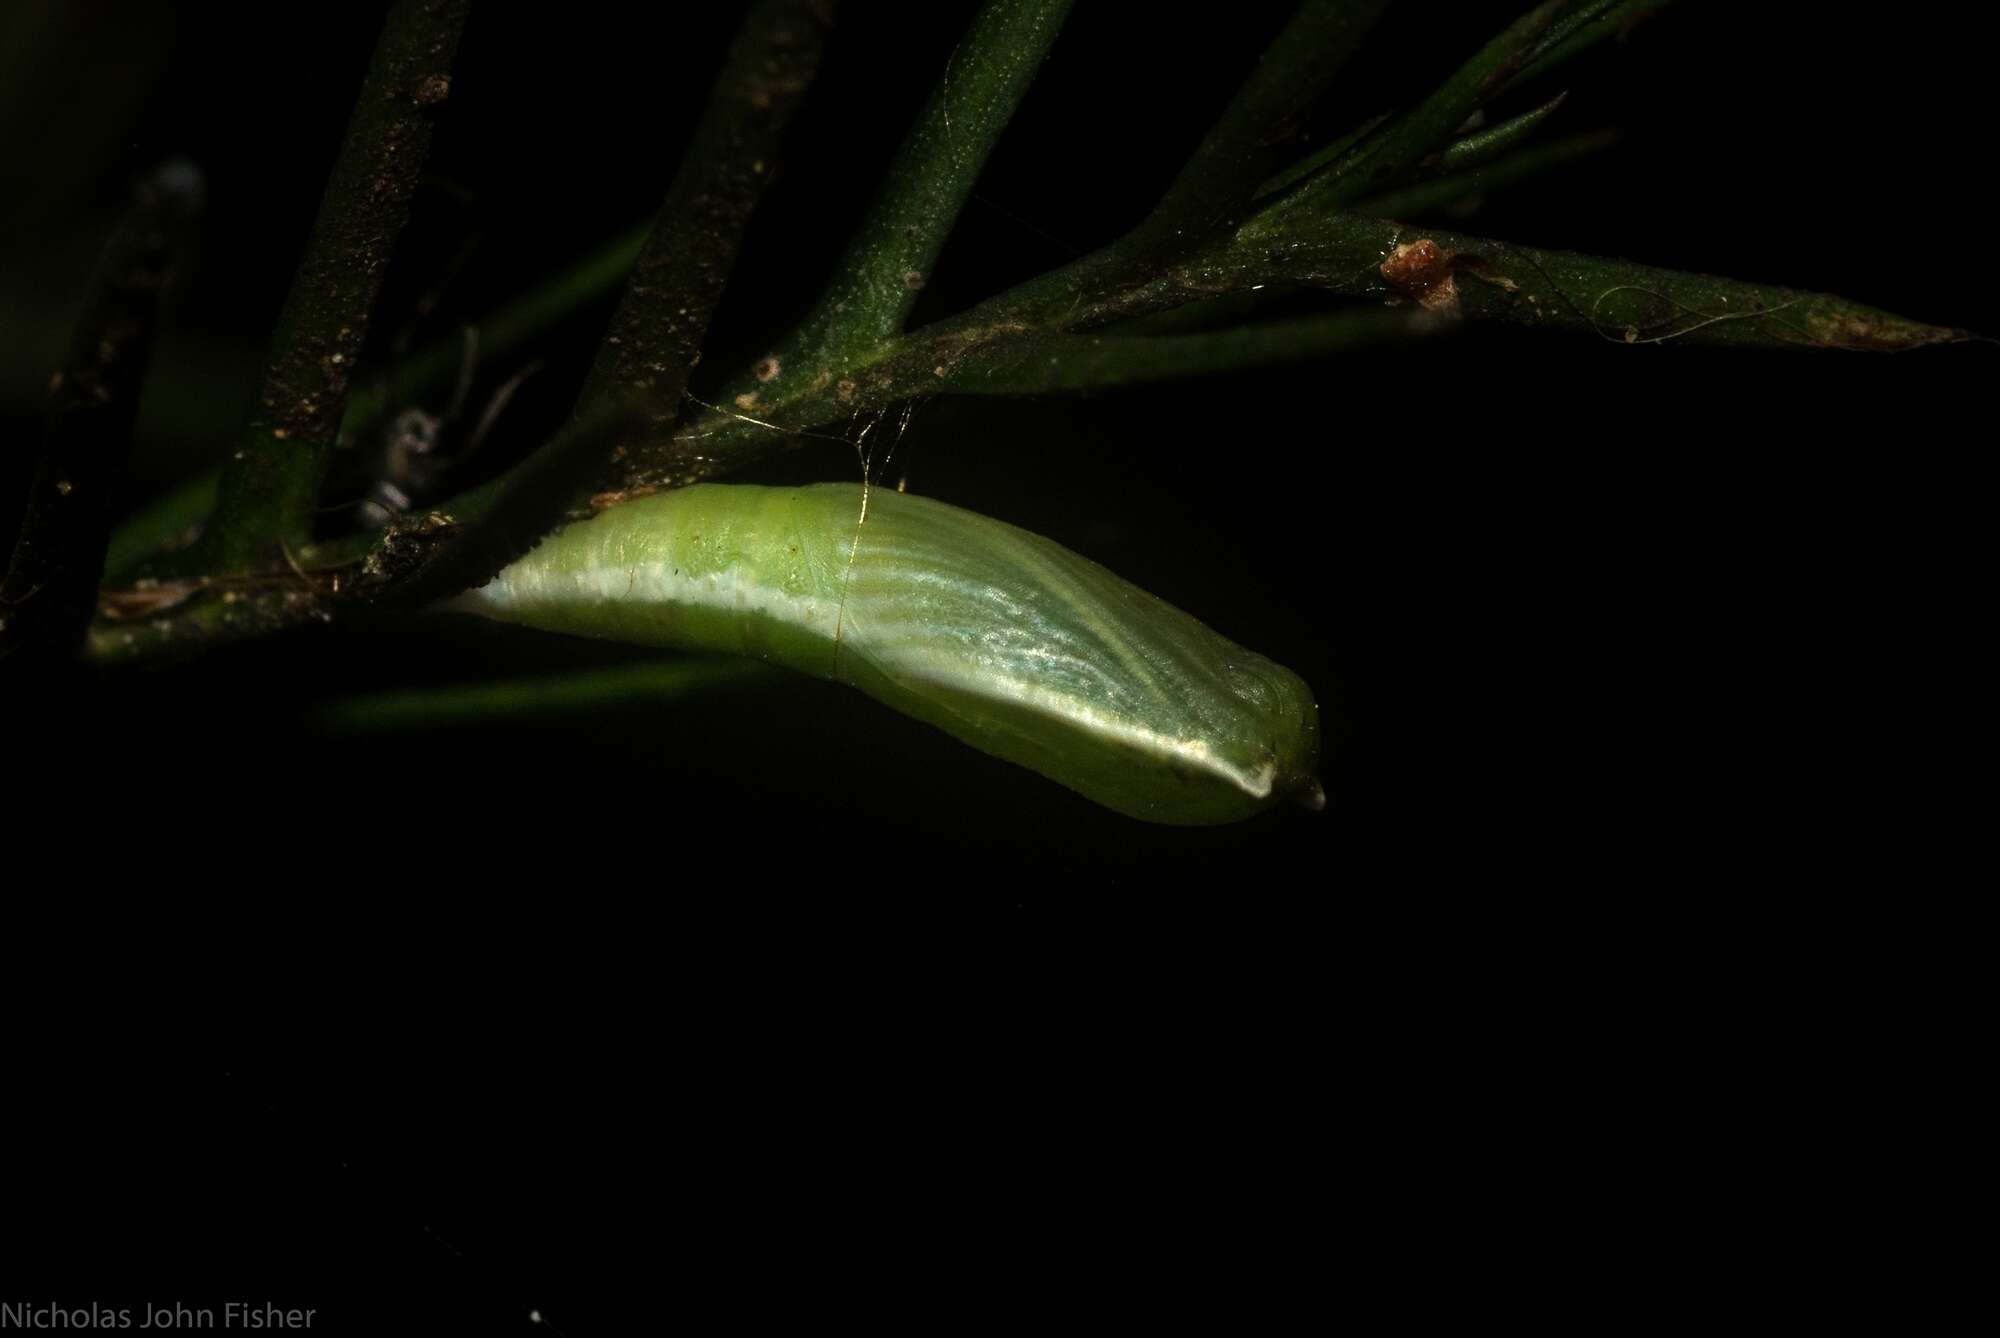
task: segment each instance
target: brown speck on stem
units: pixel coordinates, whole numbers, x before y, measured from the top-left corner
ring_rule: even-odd
[[[440,74],[432,74],[421,80],[413,90],[412,99],[418,106],[434,106],[443,102],[448,98],[450,89],[450,79],[448,75]]]
[[[1424,309],[1441,315],[1454,316],[1459,314],[1459,300],[1454,274],[1454,255],[1429,238],[1399,245],[1381,264],[1380,271],[1385,281],[1398,293],[1419,303]]]
[[[754,372],[756,379],[760,382],[768,383],[777,377],[781,370],[781,362],[776,356],[767,356],[755,364]]]

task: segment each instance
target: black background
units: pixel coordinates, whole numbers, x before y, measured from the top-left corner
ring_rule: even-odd
[[[1264,1304],[1545,1296],[1564,1288],[1548,1262],[1490,1282],[1480,1261],[1558,1237],[1615,1271],[1622,1250],[1591,1223],[1702,1216],[1711,1261],[1758,1248],[1760,1214],[1707,1210],[1708,1195],[1858,1213],[1816,1170],[1888,1089],[1924,1100],[1972,996],[1970,902],[1944,853],[1974,794],[1956,782],[1981,731],[1961,689],[1981,614],[1973,459],[1989,448],[1990,343],[1892,357],[1740,353],[1478,329],[1423,347],[1092,397],[925,403],[904,442],[914,488],[1057,537],[1304,675],[1327,712],[1329,809],[1192,832],[1136,825],[832,687],[805,683],[581,719],[351,739],[309,736],[290,717],[330,694],[612,662],[618,651],[440,620],[315,629],[137,681],[75,689],[10,725],[7,865],[11,1136],[0,1301],[317,1306],[316,1331],[520,1331],[536,1307],[573,1335],[722,1314],[1127,1316],[1138,1303],[1218,1294],[1241,1322]],[[1563,127],[1623,126],[1616,152],[1492,199],[1454,229],[1840,293],[1937,324],[1995,330],[1980,41],[1966,26],[1807,22],[1808,8],[1688,4],[1570,74]],[[41,32],[6,104],[6,428],[26,442],[67,309],[130,177],[172,152],[202,164],[210,215],[160,357],[226,433],[239,416],[373,39],[379,6],[67,5]],[[733,6],[479,7],[433,149],[435,176],[385,301],[405,312],[471,231],[480,239],[435,327],[478,313],[655,208],[734,22]],[[941,316],[1116,237],[1156,198],[1288,8],[1240,3],[1214,15],[1085,0],[981,183],[918,313]],[[964,24],[961,6],[851,5],[755,226],[705,364],[717,378],[759,353],[812,299]],[[1327,110],[1335,128],[1439,78],[1509,11],[1432,3],[1391,19]],[[497,449],[525,450],[565,414],[609,302],[555,331]],[[135,498],[191,469],[212,440],[198,411],[140,442]],[[793,455],[773,477],[853,477],[852,455],[830,445]]]

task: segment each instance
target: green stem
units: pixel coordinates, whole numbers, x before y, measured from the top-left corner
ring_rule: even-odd
[[[1684,338],[1698,343],[1888,351],[1970,339],[1965,331],[1926,325],[1836,297],[1419,229],[1385,219],[1277,211],[1257,218],[1179,262],[1163,266],[1127,256],[1117,244],[1008,291],[962,314],[887,343],[832,385],[806,385],[752,415],[723,410],[688,423],[682,439],[703,453],[686,482],[739,469],[779,447],[790,434],[813,431],[933,393],[1042,339],[1271,286],[1316,287],[1341,296],[1401,300],[1412,295],[1386,278],[1381,267],[1398,246],[1428,240],[1450,260],[1455,315],[1591,332],[1622,343],[1631,327],[1642,341]],[[1013,394],[1059,387],[1065,373],[1046,364],[1042,378],[1029,377],[1020,363]]]
[[[1540,125],[1560,107],[1568,96],[1564,92],[1542,105],[1508,120],[1458,139],[1436,155],[1435,167],[1438,172],[1466,171],[1493,161],[1526,141]]]
[[[225,572],[252,569],[280,542],[295,547],[308,537],[321,481],[341,423],[350,380],[389,258],[403,225],[426,157],[436,108],[448,95],[450,70],[470,0],[396,0],[382,32],[297,273],[273,335],[262,388],[238,448],[223,465],[215,513],[202,538],[202,557],[212,569]]]
[[[1114,245],[884,347],[831,388],[814,388],[769,406],[762,416],[714,413],[688,426],[718,472],[744,466],[795,433],[812,431],[943,389],[1051,335],[1109,324],[1265,286],[1308,286],[1351,297],[1406,301],[1414,295],[1406,274],[1401,288],[1382,271],[1399,246],[1429,241],[1441,258],[1435,280],[1452,279],[1447,314],[1533,326],[1586,331],[1617,343],[1675,340],[1733,346],[1895,351],[1969,339],[1967,331],[1926,325],[1838,297],[1409,227],[1393,220],[1279,210],[1259,217],[1181,261],[1164,267],[1131,260]],[[1041,376],[1029,376],[1032,360],[1015,365],[1013,394],[1059,387],[1066,373],[1043,362]],[[1425,292],[1440,302],[1446,291]]]
[[[1366,216],[1404,219],[1432,214],[1463,199],[1538,178],[1551,171],[1607,149],[1619,141],[1618,131],[1602,130],[1569,137],[1513,154],[1476,169],[1434,178],[1357,202],[1353,212]]]
[[[896,157],[877,201],[840,262],[834,280],[812,311],[751,378],[730,387],[727,397],[746,411],[821,378],[834,379],[847,363],[863,357],[901,331],[980,172],[1039,69],[1070,8],[1070,0],[988,0],[949,59],[937,89]]]

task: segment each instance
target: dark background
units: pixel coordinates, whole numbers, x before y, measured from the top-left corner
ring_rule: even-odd
[[[292,714],[325,695],[608,663],[620,653],[517,632],[420,621],[315,629],[140,680],[77,688],[10,726],[5,955],[18,1063],[0,1301],[318,1306],[317,1330],[510,1331],[536,1306],[577,1335],[692,1314],[1046,1312],[1069,1281],[1092,1280],[1090,1313],[1220,1291],[1235,1307],[1472,1284],[1437,1261],[1638,1208],[1673,1214],[1743,1157],[1729,1189],[1810,1207],[1831,1193],[1812,1167],[1869,1090],[1927,1091],[1973,988],[1967,909],[1944,840],[1971,806],[1956,780],[1979,731],[1959,691],[1977,628],[1974,454],[1989,448],[1990,343],[1895,357],[1737,353],[1479,329],[1419,348],[1090,397],[925,403],[904,442],[914,488],[1057,537],[1304,675],[1327,713],[1329,808],[1194,832],[1137,825],[830,686],[804,683],[610,715],[354,739],[309,736]],[[1995,330],[1982,43],[1967,27],[1805,23],[1793,7],[1688,4],[1554,82],[1574,90],[1558,127],[1624,126],[1616,152],[1490,200],[1453,229],[1830,291],[1943,325]],[[7,18],[0,416],[28,444],[71,306],[129,179],[170,153],[205,169],[210,210],[162,347],[132,485],[136,500],[192,469],[239,418],[371,46],[380,6],[25,5]],[[654,209],[734,23],[733,6],[478,8],[381,325],[395,327],[471,236],[478,242],[428,330],[474,316]],[[1085,0],[981,183],[918,313],[940,316],[1115,238],[1155,200],[1289,7],[1240,3],[1212,16]],[[717,380],[758,353],[810,303],[963,26],[963,6],[850,5],[750,238],[706,362]],[[1327,110],[1335,129],[1441,77],[1511,11],[1431,3],[1389,22]],[[494,451],[525,451],[564,416],[610,302],[553,331]],[[853,457],[832,445],[795,454],[773,477],[853,478]],[[1711,1248],[1751,1250],[1755,1228],[1718,1213]]]

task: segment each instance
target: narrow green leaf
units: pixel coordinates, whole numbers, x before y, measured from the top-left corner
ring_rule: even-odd
[[[1640,22],[1668,7],[1672,0],[1590,0],[1552,26],[1529,59],[1507,80],[1506,87],[1511,88],[1541,77],[1590,50],[1605,40],[1622,36]]]
[[[1527,140],[1539,126],[1561,106],[1567,97],[1565,93],[1534,109],[1496,125],[1458,139],[1437,155],[1435,170],[1441,173],[1465,171],[1485,164],[1500,157]]]
[[[1462,200],[1538,178],[1551,171],[1602,151],[1616,144],[1620,137],[1616,131],[1602,130],[1569,137],[1514,153],[1475,169],[1420,182],[1356,202],[1351,208],[1355,213],[1373,217],[1406,219],[1432,214]]]
[[[1350,154],[1294,188],[1284,207],[1316,207],[1357,198],[1418,164],[1425,156],[1447,145],[1462,125],[1526,59],[1565,8],[1565,0],[1549,0],[1515,22],[1464,65],[1421,104]]]
[[[220,470],[212,467],[178,484],[130,514],[112,533],[106,554],[104,580],[109,587],[131,579],[155,555],[194,536],[213,511]]]

